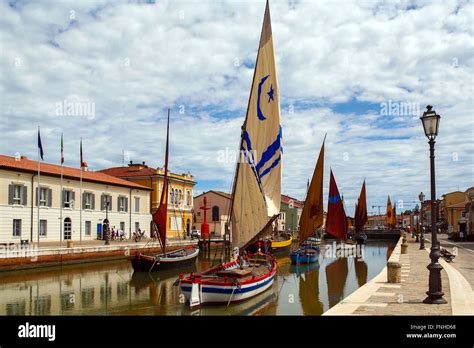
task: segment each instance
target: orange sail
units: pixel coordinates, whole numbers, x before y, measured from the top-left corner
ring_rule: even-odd
[[[347,238],[347,217],[345,213],[343,204],[331,169],[330,176],[330,182],[328,204],[328,210],[325,230],[328,233],[339,239],[344,240]]]
[[[388,196],[387,206],[386,213],[386,223],[389,228],[394,228],[395,226],[395,218],[390,199],[390,196]]]
[[[324,215],[323,206],[323,182],[324,160],[324,140],[323,142],[311,182],[308,189],[307,195],[300,220],[300,234],[299,238],[301,243],[315,232],[315,230],[323,225],[323,219]]]
[[[165,165],[163,183],[163,187],[161,195],[160,204],[158,208],[153,215],[153,220],[156,225],[158,229],[159,235],[163,248],[163,252],[165,252],[166,244],[166,238],[167,214],[167,208],[168,186],[168,164],[169,142],[169,120],[170,112],[168,108],[167,133],[166,142]]]
[[[356,233],[358,233],[362,232],[364,227],[367,222],[367,210],[366,195],[365,180],[364,180],[361,191],[359,196],[357,205],[356,206],[356,210],[354,218],[355,220],[355,229]]]

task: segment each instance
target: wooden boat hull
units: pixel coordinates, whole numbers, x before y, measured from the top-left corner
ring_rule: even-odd
[[[354,237],[354,238],[358,245],[359,244],[364,244],[367,239],[367,235],[364,233],[360,233],[362,234],[356,234]]]
[[[191,275],[180,278],[180,285],[181,291],[192,308],[200,305],[215,304],[224,304],[237,302],[246,300],[262,293],[272,286],[277,268],[276,260],[272,260],[272,265],[268,272],[258,277],[244,281],[238,285],[230,280],[220,281],[205,278],[206,274],[212,274],[216,272],[216,269],[223,269],[227,270],[240,267],[236,261],[230,262],[204,272],[198,275]],[[193,298],[198,295],[198,304]]]
[[[265,241],[259,241],[252,244],[246,250],[251,253],[258,253],[260,248],[262,252],[266,250],[271,254],[275,255],[276,254],[282,254],[290,251],[293,240],[292,236],[288,235],[287,239],[283,240],[278,240],[278,241],[270,239]]]
[[[319,249],[313,248],[315,247],[303,247],[292,253],[291,254],[290,256],[292,264],[305,264],[314,263],[318,261],[319,259]]]
[[[147,255],[139,253],[132,257],[131,258],[132,268],[137,272],[153,272],[171,269],[186,267],[194,265],[199,254],[199,248],[194,248],[192,249],[187,249],[182,255],[178,254],[180,250],[171,252],[165,255],[161,254],[157,255]]]

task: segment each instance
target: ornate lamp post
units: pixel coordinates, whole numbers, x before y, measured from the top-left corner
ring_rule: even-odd
[[[110,245],[109,238],[109,227],[108,212],[109,202],[110,201],[106,200],[106,220],[107,222],[105,230],[105,245]]]
[[[424,214],[423,205],[425,198],[425,196],[423,192],[420,192],[419,197],[418,195],[420,202],[421,206],[420,215],[420,222],[421,226],[420,231],[420,241],[419,239],[420,245],[420,250],[424,250],[425,249],[424,242],[424,233],[423,235],[424,229],[424,219],[423,221]]]
[[[440,273],[443,268],[439,263],[440,251],[439,243],[437,239],[436,195],[435,182],[435,162],[434,149],[435,139],[438,134],[440,116],[433,110],[431,105],[428,105],[426,110],[420,118],[422,122],[425,134],[429,141],[428,142],[430,146],[430,170],[431,192],[431,250],[430,254],[431,262],[427,267],[429,271],[429,290],[426,292],[428,296],[423,302],[429,304],[443,304],[448,302],[443,297],[441,275]]]

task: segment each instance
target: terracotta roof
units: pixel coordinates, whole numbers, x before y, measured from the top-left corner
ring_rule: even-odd
[[[146,176],[150,176],[157,175],[157,170],[149,167],[143,167],[139,169],[138,168],[130,167],[126,166],[128,167],[116,167],[104,169],[99,171],[99,172],[116,177],[131,177]]]
[[[281,197],[281,201],[286,203],[289,204],[290,200],[292,200],[294,205],[294,206],[298,207],[302,207],[304,204],[304,202],[297,199],[289,196],[287,195],[282,194]]]
[[[204,192],[194,197],[195,198],[197,198],[203,195],[211,193],[211,192],[224,197],[228,199],[231,199],[231,194],[222,191],[210,190],[205,192]]]
[[[100,172],[88,171],[83,171],[82,176],[83,181],[120,186],[125,187],[129,187],[147,190],[151,190],[150,188]],[[19,171],[31,173],[37,173],[38,169],[38,161],[29,160],[26,156],[22,156],[17,160],[15,157],[0,155],[0,169]],[[41,165],[41,175],[60,177],[61,173],[61,166],[42,162]],[[80,180],[80,169],[63,166],[63,178]]]

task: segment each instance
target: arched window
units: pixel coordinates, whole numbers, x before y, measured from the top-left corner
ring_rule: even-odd
[[[177,203],[180,204],[182,203],[182,199],[183,197],[182,192],[183,191],[179,190],[179,198]]]
[[[190,191],[187,191],[186,198],[186,203],[189,207],[191,204],[191,196]]]
[[[218,216],[220,215],[219,212],[219,207],[217,206],[213,206],[212,209],[212,219],[213,223],[215,221],[219,221],[220,217]]]
[[[171,189],[170,194],[170,203],[173,204],[174,204],[175,195],[174,190],[175,189]]]

